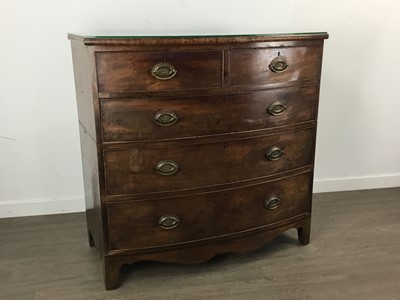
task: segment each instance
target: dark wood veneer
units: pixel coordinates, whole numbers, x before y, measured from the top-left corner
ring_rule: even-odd
[[[307,86],[282,89],[265,90],[242,94],[210,96],[184,97],[132,98],[100,99],[103,142],[118,142],[142,140],[170,139],[195,136],[205,136],[226,133],[228,127],[230,132],[236,132],[256,130],[299,123],[314,120],[315,114],[315,105],[318,95],[317,86]],[[179,118],[175,124],[168,126],[157,125],[154,118],[158,111],[173,111]],[[267,111],[270,106],[278,102],[287,107],[285,112],[280,115],[272,115]]]
[[[319,69],[318,61],[319,57],[319,47],[281,47],[277,48],[245,49],[235,49],[230,52],[230,85],[234,86],[241,85],[257,85],[297,81],[301,81],[318,77]],[[288,66],[284,72],[276,73],[269,71],[268,68],[272,61],[279,56],[287,62]]]
[[[108,215],[110,250],[134,249],[168,245],[231,234],[241,231],[264,226],[299,215],[310,212],[310,204],[308,200],[310,196],[310,173],[303,174],[271,182],[230,190],[213,192],[185,197],[148,201],[127,201],[119,203],[108,203]],[[163,230],[157,223],[160,217],[168,213],[176,214],[182,222],[173,230]],[[264,203],[269,197],[278,195],[281,201],[277,208],[271,210],[264,207]]]
[[[195,89],[217,87],[222,87],[222,51],[194,51],[190,52],[182,51],[173,51],[155,52],[101,52],[96,54],[98,83],[99,91],[104,92],[150,91],[162,91]],[[159,80],[154,77],[149,70],[152,70],[153,66],[163,62],[167,62],[174,66],[178,71],[176,75],[170,80]]]
[[[257,178],[312,164],[312,143],[314,130],[307,129],[283,134],[275,134],[270,136],[241,139],[230,141],[175,147],[162,147],[152,148],[151,144],[144,148],[127,148],[123,150],[105,150],[104,154],[107,194],[112,195],[130,194],[185,189],[233,182]],[[155,170],[156,163],[163,160],[173,160],[178,164],[180,169],[174,174],[169,176],[159,175]],[[269,149],[274,146],[280,147],[284,153],[278,160],[269,160],[266,156]]]
[[[329,36],[325,33],[312,34],[193,37],[85,37],[69,34],[71,40],[80,130],[89,244],[96,247],[103,259],[105,285],[108,290],[119,286],[120,266],[146,260],[182,263],[198,263],[224,252],[242,253],[254,250],[281,233],[291,228],[297,228],[299,243],[309,244],[314,151],[320,74],[322,58],[323,40]],[[162,80],[151,74],[161,62],[178,71],[171,79]],[[160,175],[155,166],[166,160],[176,162],[180,168],[173,175]],[[279,147],[282,155],[276,160],[266,157],[273,147]],[[159,112],[165,119],[173,115],[173,122],[167,126],[160,126]],[[277,103],[276,116],[267,109]]]

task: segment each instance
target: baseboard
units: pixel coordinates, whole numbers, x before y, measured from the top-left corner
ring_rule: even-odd
[[[370,189],[385,188],[400,187],[400,174],[389,174],[385,175],[376,176],[354,177],[335,178],[325,179],[315,179],[314,182],[313,193],[333,192],[340,191],[361,190]]]
[[[9,201],[0,201],[0,218],[18,217],[27,216],[43,215],[56,214],[68,213],[81,212],[85,210],[85,204],[83,196],[77,197],[49,198],[39,199],[28,199]]]

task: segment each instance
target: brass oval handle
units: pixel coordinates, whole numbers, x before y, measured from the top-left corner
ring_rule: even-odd
[[[151,73],[154,77],[160,80],[168,80],[174,77],[177,73],[177,71],[174,66],[168,63],[162,62],[160,63],[158,63],[152,68]]]
[[[267,108],[268,113],[274,116],[282,115],[287,108],[287,106],[283,105],[281,102],[277,101],[269,105],[268,110]]]
[[[276,146],[274,146],[270,148],[267,153],[266,156],[269,160],[274,161],[280,159],[281,157],[284,153],[284,151],[278,147]]]
[[[158,224],[161,228],[166,229],[172,229],[177,227],[180,223],[181,222],[178,216],[171,214],[167,214],[169,215],[164,215],[159,218]]]
[[[172,160],[163,160],[159,162],[158,162],[155,168],[158,174],[166,176],[175,174],[179,169],[179,165],[174,161]]]
[[[265,200],[264,205],[265,208],[268,209],[273,210],[277,208],[281,203],[281,199],[276,196],[270,196],[269,198]]]
[[[178,121],[179,118],[175,112],[171,111],[159,111],[155,114],[154,119],[155,123],[160,126],[170,126],[174,124]]]
[[[287,69],[288,65],[287,63],[282,56],[278,56],[270,63],[269,68],[272,72],[277,73],[279,73],[284,71]]]

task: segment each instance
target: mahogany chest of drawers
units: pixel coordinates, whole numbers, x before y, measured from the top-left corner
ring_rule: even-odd
[[[300,243],[309,243],[315,138],[323,44],[326,33],[303,34],[191,37],[85,37],[70,34],[79,118],[89,244],[97,248],[103,260],[106,289],[116,288],[119,284],[120,266],[143,260],[151,260],[180,263],[195,263],[205,261],[217,254],[227,252],[242,253],[254,250],[286,230],[296,227]]]

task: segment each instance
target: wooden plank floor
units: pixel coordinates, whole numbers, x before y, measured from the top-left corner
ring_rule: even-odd
[[[143,262],[124,269],[122,286],[118,290],[104,291],[100,260],[96,250],[87,246],[84,213],[73,214],[5,219],[0,219],[0,300],[38,299],[55,300],[69,299],[73,300],[126,299],[253,299],[316,299],[320,300],[337,299],[400,299],[400,188],[387,189],[319,194],[314,196],[311,242],[308,246],[298,246],[295,230],[289,231],[255,252],[244,255],[221,255],[206,263],[197,265],[177,265],[152,262]]]

